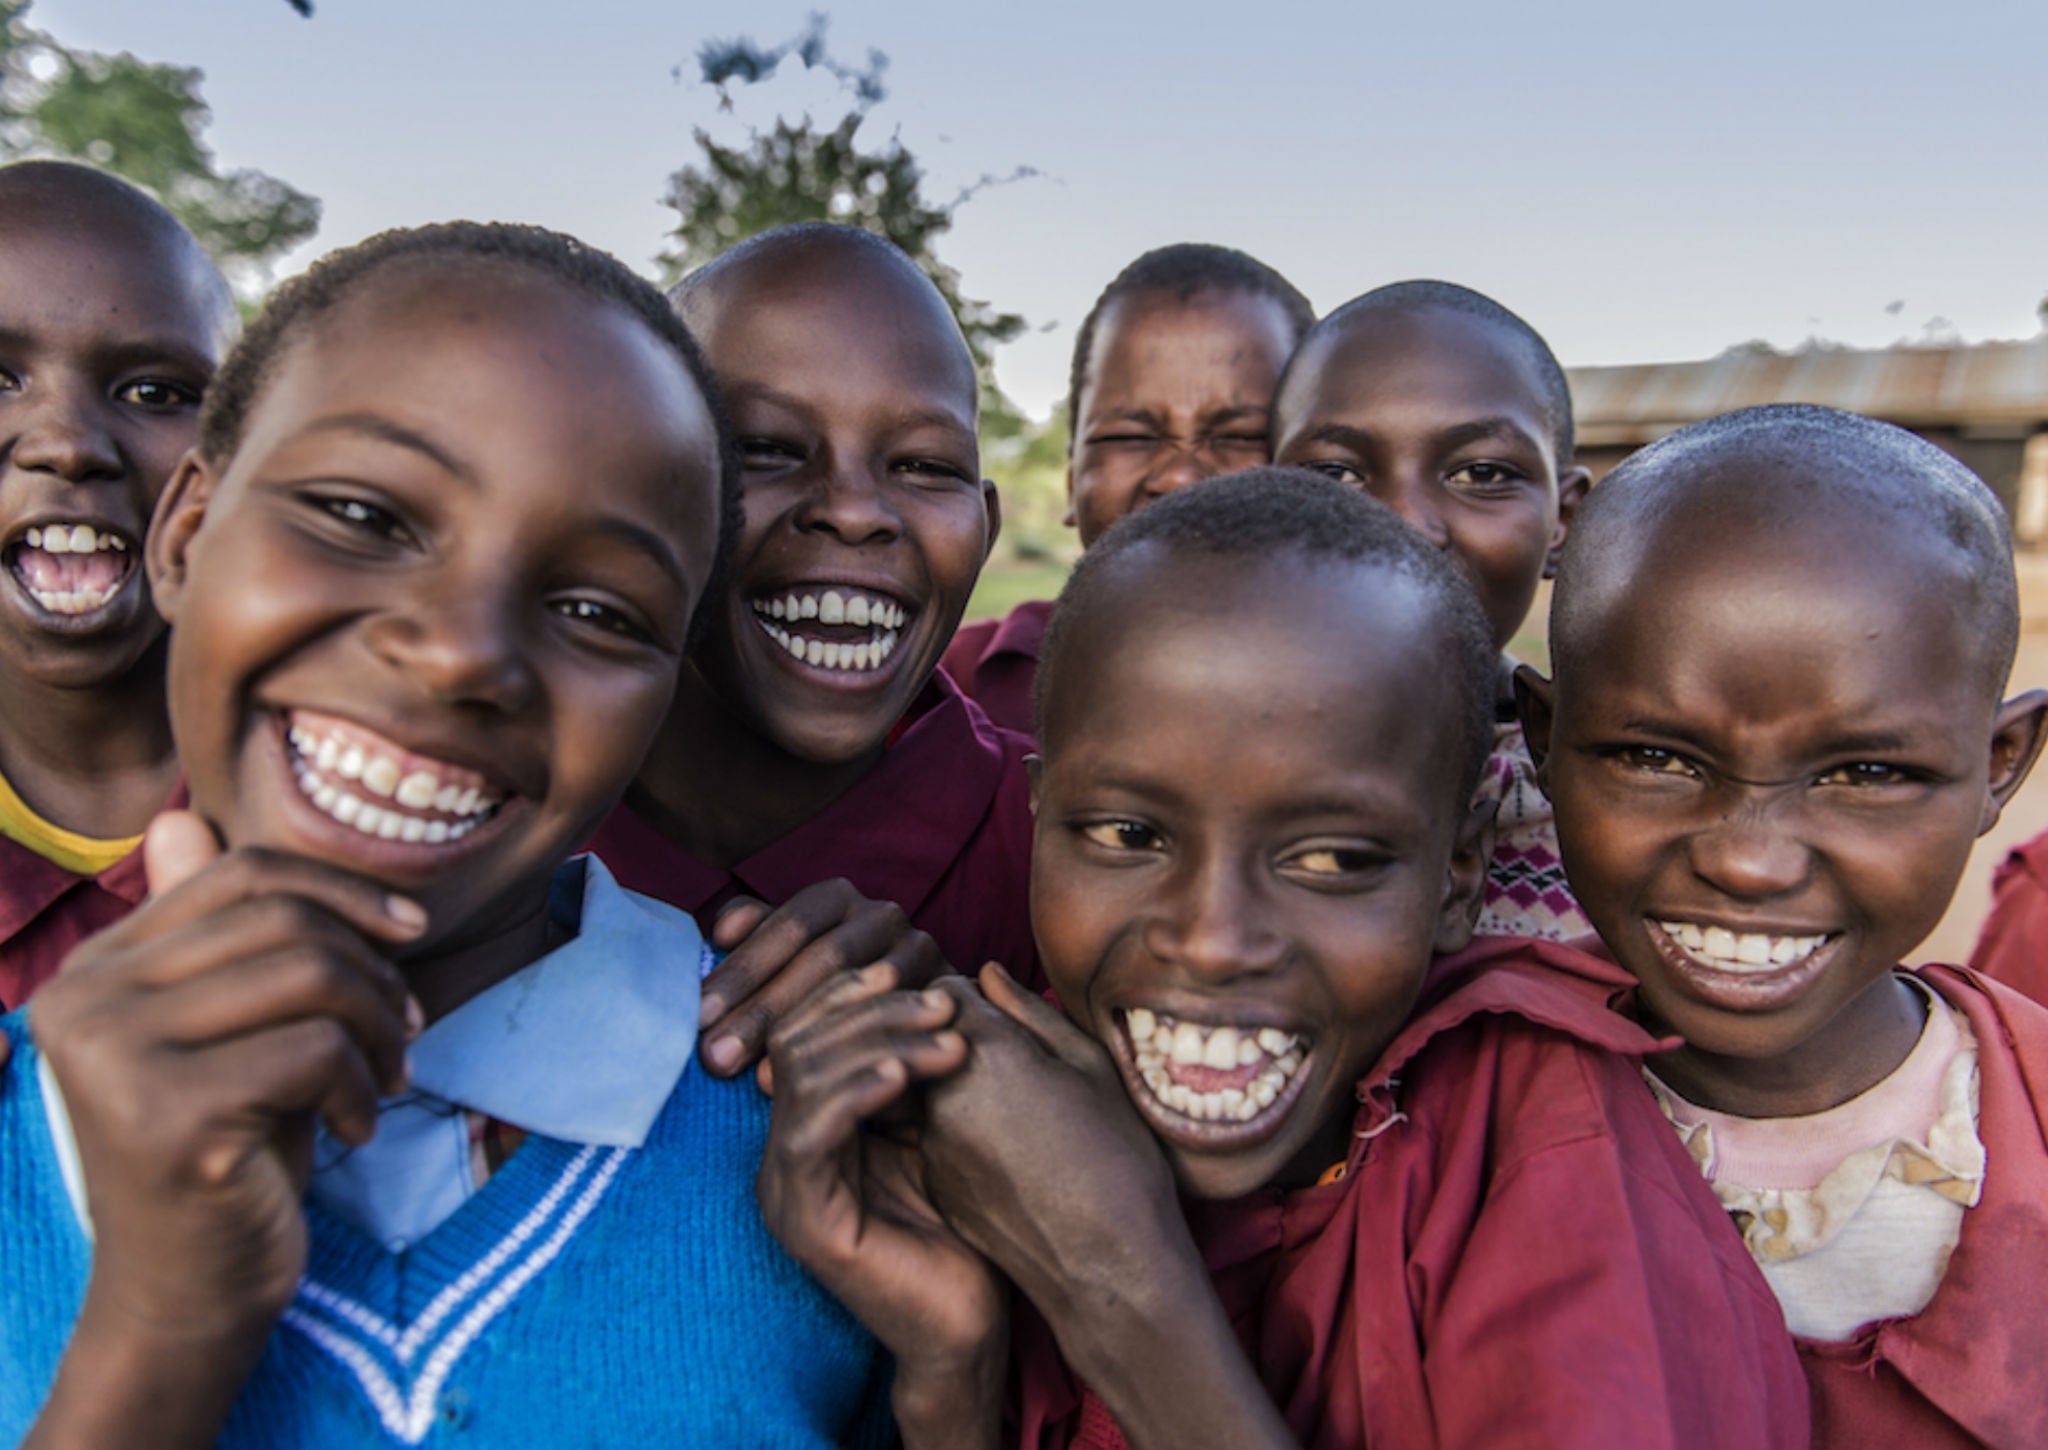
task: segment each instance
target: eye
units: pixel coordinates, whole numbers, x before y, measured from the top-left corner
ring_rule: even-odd
[[[1218,450],[1236,452],[1253,452],[1266,453],[1270,444],[1270,435],[1263,432],[1232,432],[1212,436],[1209,441],[1212,447]]]
[[[1116,432],[1091,436],[1086,440],[1088,447],[1154,447],[1160,441],[1156,434],[1128,431]]]
[[[1311,846],[1298,850],[1284,859],[1281,864],[1285,868],[1307,876],[1333,881],[1362,876],[1387,863],[1388,858],[1382,851],[1361,844],[1329,844]]]
[[[1695,778],[1699,772],[1692,762],[1676,752],[1663,747],[1647,745],[1620,745],[1608,748],[1601,753],[1626,769],[1638,773],[1679,778]]]
[[[1144,823],[1128,819],[1112,819],[1082,823],[1077,828],[1085,840],[1106,849],[1119,852],[1146,852],[1156,850],[1163,844],[1162,839],[1154,829]]]
[[[18,391],[21,386],[19,378],[10,370],[0,367],[0,391]]]
[[[1496,461],[1478,461],[1461,466],[1448,475],[1447,482],[1473,492],[1496,493],[1511,491],[1527,479],[1527,475],[1521,470]]]
[[[954,484],[979,482],[976,474],[961,464],[938,458],[919,457],[900,461],[895,466],[897,470],[919,481]]]
[[[1362,488],[1366,486],[1366,479],[1361,471],[1349,464],[1334,460],[1305,462],[1302,466],[1349,486]]]
[[[805,455],[802,448],[788,441],[762,437],[742,436],[736,442],[744,466],[751,468],[785,466],[802,462]]]
[[[635,620],[618,608],[590,598],[577,597],[555,601],[552,606],[558,614],[576,623],[589,626],[639,643],[652,643],[652,635]]]
[[[201,399],[198,391],[183,384],[157,378],[142,378],[123,384],[114,394],[118,401],[153,412],[172,412],[196,407]]]
[[[396,513],[352,495],[318,496],[314,501],[318,508],[353,529],[395,540],[407,540],[412,536]]]
[[[1901,767],[1877,761],[1857,761],[1835,766],[1821,775],[1816,783],[1824,785],[1844,785],[1852,787],[1877,787],[1910,784],[1916,779],[1913,773]]]

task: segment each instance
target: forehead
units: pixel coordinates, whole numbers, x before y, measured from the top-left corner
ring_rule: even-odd
[[[1410,311],[1362,311],[1321,332],[1306,344],[1275,407],[1284,428],[1291,429],[1327,421],[1425,428],[1478,417],[1514,417],[1539,436],[1547,434],[1548,395],[1527,341],[1499,322],[1443,308],[1429,307]]]
[[[1267,393],[1293,345],[1293,327],[1279,300],[1238,289],[1205,288],[1184,299],[1176,290],[1155,290],[1117,297],[1100,314],[1092,345],[1087,377],[1090,396],[1144,392],[1148,383],[1171,384],[1196,373],[1230,384],[1247,375],[1261,379]]]
[[[971,431],[980,396],[974,365],[955,320],[934,288],[903,265],[866,247],[812,245],[754,254],[717,273],[686,300],[685,315],[723,384],[737,396],[752,385],[812,401],[946,410]]]
[[[516,481],[546,485],[530,492],[560,513],[630,509],[671,534],[708,545],[715,530],[716,436],[707,405],[680,358],[629,311],[522,268],[464,258],[401,268],[367,280],[288,345],[252,409],[240,454],[251,454],[337,418],[374,419],[430,440],[486,489]]]
[[[234,317],[223,284],[194,243],[171,225],[136,208],[65,196],[6,196],[0,200],[0,327],[54,326],[111,340],[161,339],[217,359]]]
[[[1568,692],[1578,703],[1596,703],[1599,692],[1652,691],[1700,715],[1722,712],[1755,720],[1815,712],[1854,717],[1911,705],[1974,717],[1990,710],[1996,687],[1987,688],[1986,641],[1974,600],[1970,561],[1943,540],[1928,538],[1907,520],[1847,507],[1746,507],[1739,498],[1721,507],[1705,490],[1686,505],[1634,521],[1639,534],[1586,561],[1597,573],[1589,631],[1569,652]]]
[[[1449,640],[1432,598],[1418,583],[1381,565],[1351,561],[1176,556],[1148,543],[1117,559],[1083,622],[1087,644],[1061,663],[1044,738],[1048,762],[1106,750],[1145,760],[1167,739],[1192,744],[1209,780],[1231,777],[1230,761],[1245,758],[1262,771],[1283,760],[1306,778],[1365,774],[1415,798],[1447,803],[1464,737],[1457,696],[1442,662]]]

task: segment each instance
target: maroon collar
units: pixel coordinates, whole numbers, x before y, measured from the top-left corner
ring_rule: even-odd
[[[0,875],[7,883],[7,889],[0,893],[0,945],[11,941],[79,883],[90,880],[131,907],[141,904],[148,892],[141,848],[135,849],[98,874],[90,877],[71,871],[10,838],[0,837]],[[190,799],[182,778],[164,809],[182,809]]]
[[[1036,662],[1040,657],[1043,640],[1054,606],[1053,600],[1031,600],[1018,604],[997,626],[978,659],[985,661],[1002,654],[1015,654]]]
[[[914,917],[987,817],[1012,758],[1028,752],[1029,742],[997,726],[944,675],[935,673],[872,770],[813,818],[727,871],[710,866],[660,834],[644,817],[621,804],[602,829],[592,847],[627,885],[696,913],[730,886],[775,903],[827,876],[843,876],[869,898],[896,902]]]

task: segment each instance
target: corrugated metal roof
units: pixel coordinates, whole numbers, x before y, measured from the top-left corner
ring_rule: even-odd
[[[2048,425],[2048,334],[2034,340],[1944,347],[1902,346],[1877,351],[1822,347],[1788,354],[1740,348],[1715,359],[1695,362],[1569,369],[1579,436],[1582,445],[1640,445],[1681,426],[1737,408],[1777,402],[1808,402],[1853,410],[1908,426],[2012,427]]]

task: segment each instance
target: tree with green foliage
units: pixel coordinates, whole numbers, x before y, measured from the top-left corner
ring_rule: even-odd
[[[848,110],[833,126],[821,127],[808,115],[796,121],[779,116],[768,130],[752,129],[743,144],[725,145],[700,126],[694,132],[701,158],[671,175],[663,201],[677,213],[671,248],[658,259],[671,282],[735,244],[778,225],[802,221],[833,221],[858,226],[889,238],[920,264],[953,307],[983,380],[983,432],[992,439],[1014,436],[1029,425],[993,382],[992,350],[1022,332],[1025,319],[961,294],[958,273],[937,257],[936,242],[951,226],[955,210],[983,186],[1036,174],[1021,166],[1007,178],[985,177],[944,205],[925,197],[923,169],[897,134],[876,145],[861,134],[873,108],[886,98],[887,56],[872,50],[860,67],[833,58],[825,42],[826,17],[815,13],[801,32],[777,46],[765,47],[748,38],[707,42],[695,58],[702,82],[717,91],[722,111],[733,110],[733,88],[771,80],[786,59],[834,76],[848,97]]]
[[[199,91],[204,75],[197,69],[142,61],[130,53],[110,55],[70,48],[25,22],[31,0],[0,0],[0,162],[35,155],[86,161],[124,177],[153,193],[188,227],[246,293],[267,282],[269,264],[316,231],[321,210],[316,199],[263,172],[243,168],[222,173],[202,136],[211,114]]]

